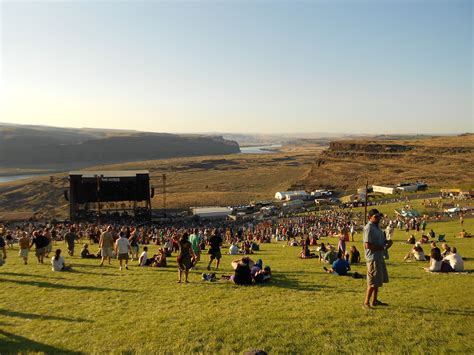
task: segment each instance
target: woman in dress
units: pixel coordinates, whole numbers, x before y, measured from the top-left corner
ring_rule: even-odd
[[[197,258],[192,248],[192,244],[188,241],[188,233],[184,233],[178,243],[179,249],[179,253],[177,259],[179,274],[178,283],[182,283],[182,275],[184,271],[185,277],[185,283],[189,283],[188,278],[189,270],[192,266],[192,259]]]

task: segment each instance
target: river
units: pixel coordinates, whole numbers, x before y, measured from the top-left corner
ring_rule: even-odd
[[[280,144],[274,144],[272,145],[262,146],[242,147],[240,149],[242,154],[269,154],[274,153],[276,152],[272,149],[277,149],[282,147],[282,145]]]

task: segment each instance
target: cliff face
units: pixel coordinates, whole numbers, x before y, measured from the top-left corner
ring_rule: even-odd
[[[343,140],[331,142],[328,147],[315,161],[309,172],[300,184],[308,190],[320,188],[329,188],[339,190],[352,190],[363,185],[367,179],[374,184],[393,184],[405,181],[423,181],[432,186],[472,186],[474,179],[474,170],[470,167],[474,166],[474,134],[465,134],[458,136],[435,137],[419,139],[375,140]]]
[[[460,145],[446,144],[446,140],[438,142],[434,140],[430,142],[417,141],[409,143],[386,142],[344,141],[339,141],[331,142],[328,149],[323,152],[323,157],[332,158],[344,158],[363,157],[369,159],[388,159],[410,157],[416,158],[425,157],[428,159],[432,156],[446,155],[447,156],[469,154],[474,154],[474,147],[468,145],[464,146]],[[462,143],[458,140],[457,144]]]
[[[65,136],[55,131],[42,130],[37,132],[33,129],[17,131],[11,129],[0,131],[0,167],[42,167],[50,165],[93,165],[107,163],[114,163],[143,160],[148,160],[177,157],[232,154],[241,152],[239,146],[235,141],[226,140],[218,136],[185,136],[169,134],[139,133],[131,133],[99,137],[88,135],[71,135]]]

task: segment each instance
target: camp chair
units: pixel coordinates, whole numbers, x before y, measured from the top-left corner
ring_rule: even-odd
[[[438,242],[446,242],[445,237],[445,235],[438,235]]]

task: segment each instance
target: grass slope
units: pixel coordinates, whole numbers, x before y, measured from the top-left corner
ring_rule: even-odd
[[[191,284],[177,284],[174,258],[170,258],[170,266],[164,269],[131,267],[130,271],[119,271],[117,261],[111,266],[100,268],[96,260],[82,260],[77,257],[65,259],[73,264],[75,271],[70,273],[52,273],[48,265],[39,265],[31,258],[30,265],[24,266],[17,256],[17,250],[9,251],[7,264],[0,268],[0,353],[17,352],[42,352],[47,353],[134,352],[138,353],[175,352],[180,353],[199,352],[238,353],[255,347],[272,353],[333,353],[337,352],[434,353],[472,353],[474,349],[473,274],[429,274],[420,269],[428,263],[403,263],[402,258],[411,247],[400,243],[406,237],[404,232],[397,231],[388,266],[391,281],[381,290],[381,299],[391,306],[366,312],[361,307],[366,285],[365,280],[325,275],[318,261],[297,259],[299,248],[284,247],[282,243],[265,244],[255,258],[262,258],[274,271],[274,281],[266,286],[240,287],[223,282],[211,283],[200,282],[200,274],[204,268],[203,261],[191,275]],[[474,239],[453,239],[452,235],[460,230],[459,221],[429,224],[437,233],[446,234],[450,245],[456,246],[462,256],[469,259],[464,263],[467,269],[474,269]],[[225,273],[229,275],[231,256],[224,256],[222,266]],[[474,219],[467,219],[464,226],[469,231],[474,231]],[[365,264],[353,267],[354,271],[365,273]],[[355,244],[362,251],[361,235],[357,234]]]

